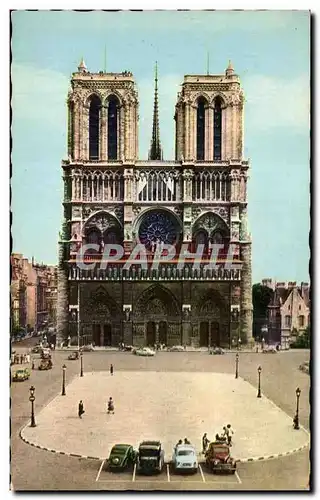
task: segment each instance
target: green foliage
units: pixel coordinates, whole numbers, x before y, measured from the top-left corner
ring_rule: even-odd
[[[253,336],[258,340],[261,336],[261,330],[262,326],[266,324],[268,317],[268,306],[273,296],[273,290],[268,287],[263,286],[259,283],[253,285],[252,290],[253,316]]]
[[[310,326],[308,325],[304,331],[298,336],[295,342],[290,345],[291,348],[310,348]]]

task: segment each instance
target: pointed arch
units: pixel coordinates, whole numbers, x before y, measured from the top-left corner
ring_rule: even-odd
[[[213,152],[214,160],[221,160],[222,144],[222,113],[223,101],[222,97],[219,95],[214,98],[214,121],[213,125],[214,133],[214,145],[213,143],[214,150]]]
[[[208,105],[208,101],[202,96],[199,96],[196,102],[196,139],[197,137],[196,144],[196,159],[201,161],[205,159],[205,140],[206,118],[206,109]]]
[[[100,140],[100,125],[101,103],[101,99],[95,94],[90,95],[89,108],[89,159],[95,160],[99,160]]]
[[[117,95],[113,94],[110,94],[107,99],[108,107],[107,132],[107,140],[108,160],[118,160],[119,126],[119,115],[120,101]]]
[[[140,294],[134,305],[133,313],[135,317],[155,317],[153,316],[179,317],[181,313],[181,307],[175,295],[167,288],[157,283],[149,287]]]

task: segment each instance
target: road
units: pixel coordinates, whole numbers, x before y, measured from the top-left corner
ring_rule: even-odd
[[[67,381],[79,374],[80,368],[79,361],[67,361],[67,352],[57,351],[53,353],[53,370],[41,372],[34,369],[29,382],[11,384],[11,481],[15,490],[122,490],[131,489],[192,490],[288,490],[307,489],[309,472],[309,451],[307,450],[286,457],[260,462],[238,464],[239,480],[232,478],[214,477],[199,473],[196,478],[171,476],[169,481],[165,470],[162,477],[144,479],[125,474],[118,478],[103,470],[96,481],[102,462],[59,455],[35,448],[23,442],[19,436],[19,431],[30,419],[29,387],[32,383],[36,388],[36,413],[61,391],[62,375],[62,364],[67,363]],[[240,353],[239,374],[253,385],[257,387],[257,366],[262,365],[262,392],[290,415],[294,416],[296,403],[295,390],[298,385],[302,391],[300,400],[300,410],[301,422],[305,428],[309,428],[309,397],[310,383],[309,376],[298,370],[299,364],[308,359],[308,351],[299,350],[275,354]],[[93,371],[108,370],[111,362],[116,370],[172,371],[235,372],[235,358],[233,354],[227,354],[223,356],[209,356],[206,352],[159,353],[153,358],[143,358],[127,353],[98,351],[84,354],[84,371]],[[29,339],[16,345],[17,349],[22,351],[34,343],[36,339]]]

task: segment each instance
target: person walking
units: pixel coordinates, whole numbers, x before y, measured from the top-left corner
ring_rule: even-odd
[[[85,413],[84,408],[83,402],[81,399],[78,406],[78,414],[79,418],[82,418],[82,415]]]
[[[111,414],[110,413],[114,414],[114,403],[112,399],[112,397],[110,397],[107,404],[107,414]]]
[[[113,376],[114,368],[113,369],[113,364],[111,364],[110,367],[110,375]]]
[[[207,436],[207,433],[205,433],[202,438],[202,453],[205,454],[210,441]]]
[[[224,435],[226,436],[227,444],[230,446],[232,446],[232,436],[234,433],[233,428],[232,430],[231,424],[229,424],[225,427],[224,428]]]

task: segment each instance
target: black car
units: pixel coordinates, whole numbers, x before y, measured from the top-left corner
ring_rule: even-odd
[[[162,471],[164,464],[164,451],[160,441],[144,441],[140,443],[138,453],[138,463],[137,469],[139,473],[144,474],[150,474],[159,473]]]

